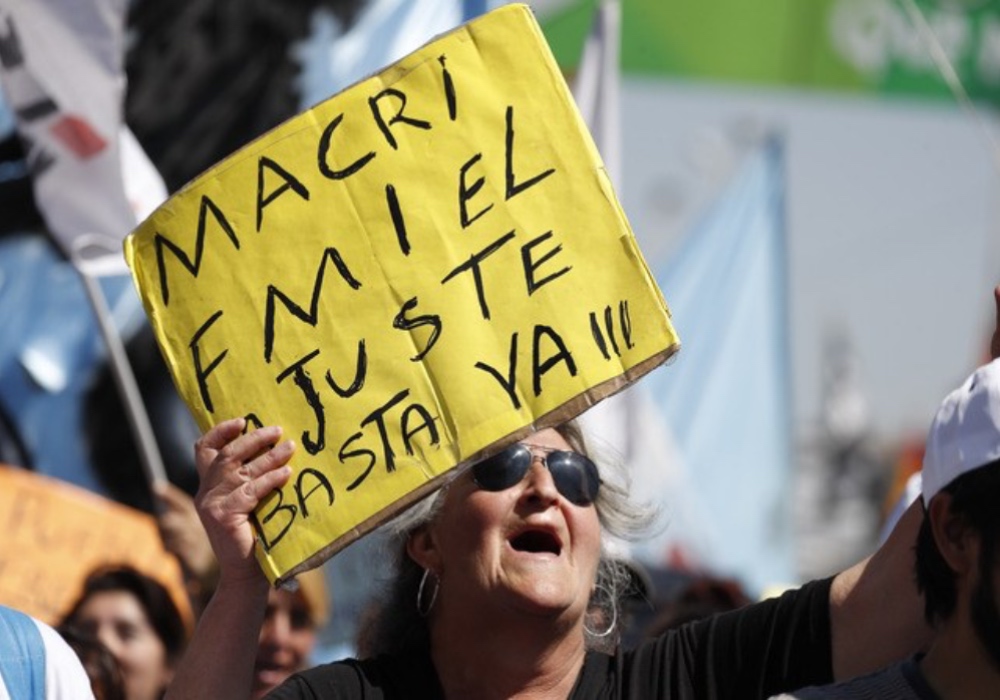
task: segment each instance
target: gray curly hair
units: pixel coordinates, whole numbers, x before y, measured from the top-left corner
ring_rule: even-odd
[[[603,480],[595,504],[602,532],[602,550],[595,583],[584,627],[588,649],[611,652],[620,642],[620,608],[633,583],[629,568],[610,552],[611,537],[627,540],[635,540],[648,530],[658,512],[650,505],[633,503],[629,497],[629,479],[620,460],[595,460]],[[415,603],[424,571],[405,551],[409,536],[435,519],[444,499],[445,487],[408,509],[386,526],[387,545],[395,558],[395,575],[389,583],[387,594],[373,626],[359,649],[360,656],[372,656],[382,653],[397,653],[418,648],[429,648],[429,631],[426,618],[419,613]],[[554,428],[576,452],[590,456],[583,434],[576,422],[570,421]]]

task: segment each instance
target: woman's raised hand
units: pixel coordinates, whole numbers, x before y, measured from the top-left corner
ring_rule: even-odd
[[[279,442],[281,429],[275,426],[263,427],[243,435],[246,423],[242,417],[219,423],[202,436],[195,444],[196,464],[200,478],[200,486],[194,502],[220,565],[220,578],[235,580],[245,578],[260,579],[262,574],[253,556],[255,534],[250,518],[254,509],[264,497],[287,482],[292,470],[287,464],[296,447],[292,441]]]

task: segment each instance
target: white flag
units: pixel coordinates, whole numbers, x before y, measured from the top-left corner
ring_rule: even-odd
[[[0,0],[0,75],[7,103],[16,116],[18,131],[25,145],[37,204],[54,238],[68,255],[75,258],[83,240],[107,240],[102,246],[110,252],[100,259],[102,266],[125,271],[120,242],[144,215],[167,196],[162,181],[121,122],[126,79],[123,72],[124,25],[127,0]],[[126,178],[125,168],[143,175]],[[123,133],[129,142],[124,153],[121,141]]]
[[[586,41],[573,87],[575,101],[592,135],[616,189],[621,192],[621,147],[619,69],[621,13],[619,0],[603,0],[595,11],[594,21]]]

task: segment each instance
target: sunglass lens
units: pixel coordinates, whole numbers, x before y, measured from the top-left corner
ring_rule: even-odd
[[[532,462],[532,455],[530,449],[521,444],[514,444],[503,451],[487,459],[477,463],[472,467],[473,479],[482,488],[489,491],[502,491],[518,483],[524,476]]]
[[[600,479],[596,467],[590,459],[578,453],[566,451],[554,451],[547,456],[546,462],[558,490],[568,501],[580,506],[585,506],[593,503],[597,496],[600,484]]]

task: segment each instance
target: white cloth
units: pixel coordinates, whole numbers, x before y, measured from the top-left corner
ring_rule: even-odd
[[[80,661],[72,649],[58,633],[49,626],[19,611],[0,605],[0,700],[94,700],[89,679]]]

